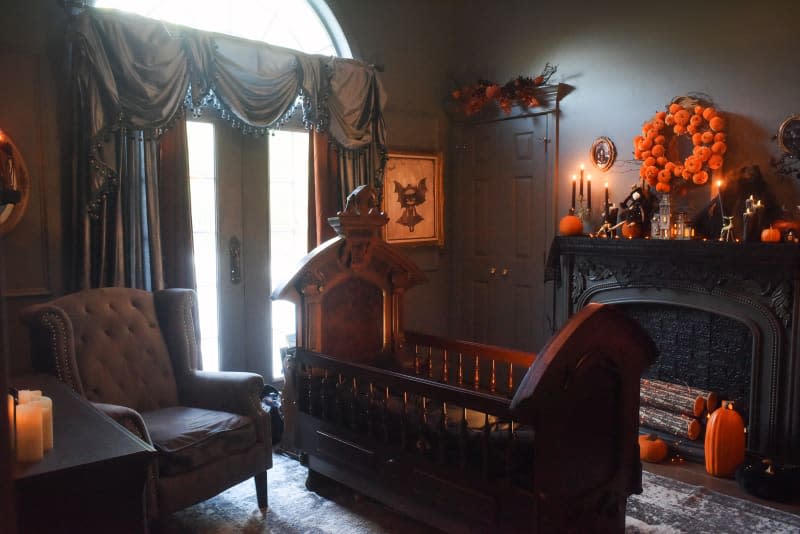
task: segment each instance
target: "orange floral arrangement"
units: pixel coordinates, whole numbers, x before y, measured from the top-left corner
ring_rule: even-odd
[[[520,76],[508,82],[503,86],[488,80],[479,80],[476,84],[462,87],[451,92],[451,97],[463,110],[466,115],[474,115],[490,103],[494,103],[507,114],[511,112],[512,105],[518,105],[525,108],[539,106],[539,101],[536,96],[537,88],[547,83],[552,75],[556,72],[557,67],[547,63],[541,74],[533,78]]]
[[[659,111],[648,121],[643,124],[641,135],[637,135],[633,140],[635,159],[642,161],[640,176],[659,192],[669,192],[673,190],[680,189],[689,184],[702,185],[708,181],[710,173],[721,168],[727,148],[724,117],[709,103],[690,97],[679,97],[667,106],[667,111]],[[683,135],[689,138],[692,144],[692,153],[680,162],[678,142]]]

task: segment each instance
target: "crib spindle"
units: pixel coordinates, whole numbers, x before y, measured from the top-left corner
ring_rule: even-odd
[[[460,351],[458,354],[458,360],[457,381],[457,385],[463,388],[463,380],[464,376],[463,369],[463,356]]]
[[[428,347],[427,356],[427,376],[429,379],[433,379],[433,351],[432,347]]]
[[[321,403],[321,410],[320,412],[322,419],[330,419],[330,410],[328,404],[330,399],[329,398],[328,390],[329,384],[329,370],[325,367],[321,383],[320,399]]]
[[[459,427],[459,464],[462,471],[465,471],[467,466],[468,429],[466,408],[462,407],[461,412],[461,419]]]
[[[445,383],[449,383],[449,370],[448,357],[448,353],[447,349],[443,349],[442,354],[443,361],[442,362],[442,381]]]
[[[473,386],[476,390],[480,388],[480,359],[478,355],[475,355],[474,362],[474,369],[473,378],[474,384]]]
[[[496,390],[496,362],[493,358],[491,361],[490,388],[490,392],[495,394]]]
[[[352,429],[357,430],[359,426],[358,421],[359,421],[358,404],[359,399],[358,390],[358,381],[356,376],[353,376],[351,383],[352,384],[351,391],[351,398],[350,409],[351,413]]]
[[[306,370],[307,368],[308,390],[307,394],[308,400],[308,411],[307,409],[309,415],[315,415],[314,404],[313,391],[313,369],[311,365],[307,365]]]
[[[506,477],[509,478],[512,476],[513,470],[513,456],[515,447],[515,443],[516,435],[514,429],[514,421],[510,419],[509,424],[507,441],[506,462]]]
[[[345,386],[345,379],[342,373],[338,373],[335,402],[335,406],[337,423],[341,426],[344,422],[344,407],[342,402],[342,398],[343,390]]]
[[[438,455],[438,462],[443,465],[446,461],[447,451],[446,447],[447,445],[446,441],[447,433],[447,403],[443,401],[441,409],[441,414],[438,427],[437,428],[436,436]]]
[[[385,386],[383,398],[381,405],[381,415],[382,431],[384,442],[389,443],[390,439],[389,426],[389,413],[390,391],[388,386]]]
[[[408,445],[408,392],[403,391],[402,399],[402,405],[400,419],[400,430],[401,450],[406,452]]]
[[[374,417],[375,391],[374,384],[371,382],[368,383],[367,397],[366,410],[365,410],[367,425],[367,431],[368,435],[372,436],[375,432],[374,423]]]
[[[484,413],[484,423],[481,438],[482,460],[482,476],[484,480],[488,480],[489,476],[489,457],[490,435],[491,430],[490,429],[489,417],[488,413]]]
[[[415,375],[418,376],[420,375],[421,362],[420,349],[420,345],[414,344],[414,365]]]
[[[513,363],[509,363],[508,366],[508,389],[507,393],[508,397],[512,397],[513,395],[514,388],[513,371]]]

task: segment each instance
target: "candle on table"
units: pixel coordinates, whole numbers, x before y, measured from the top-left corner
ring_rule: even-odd
[[[33,462],[41,460],[44,452],[43,443],[42,414],[42,407],[40,402],[30,402],[18,405],[16,409],[16,457],[19,462]]]
[[[21,390],[18,392],[19,398],[19,404],[26,404],[42,397],[42,390]]]
[[[52,399],[45,396],[43,396],[33,402],[40,404],[42,413],[42,423],[43,445],[44,452],[45,451],[52,449],[54,445],[53,432],[53,406]]]
[[[11,445],[11,449],[13,450],[15,441],[15,400],[12,394],[8,394],[8,410],[9,432]]]
[[[583,198],[583,194],[584,176],[584,166],[582,163],[580,166],[580,178],[579,193],[581,198]]]
[[[722,200],[721,190],[722,180],[717,180],[718,197],[721,215],[721,217],[724,217],[723,201]],[[723,220],[723,224],[724,226],[724,222]]]
[[[607,215],[609,212],[609,195],[608,182],[605,182],[604,201],[604,210]]]
[[[576,198],[576,186],[577,176],[573,174],[572,179],[572,186],[571,205],[573,212],[575,208]]]

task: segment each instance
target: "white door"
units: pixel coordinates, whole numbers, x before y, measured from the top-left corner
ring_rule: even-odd
[[[282,375],[278,350],[287,344],[287,334],[294,331],[294,310],[283,302],[274,309],[269,297],[273,278],[282,278],[306,251],[306,228],[308,165],[308,134],[304,132],[279,132],[263,137],[245,135],[222,120],[209,122],[190,122],[188,128],[195,252],[204,368],[210,370],[246,370],[262,374],[267,382],[278,380]]]

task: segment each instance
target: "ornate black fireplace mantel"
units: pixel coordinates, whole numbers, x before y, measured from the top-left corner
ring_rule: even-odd
[[[800,462],[800,315],[800,246],[794,244],[734,243],[711,241],[637,240],[578,237],[558,237],[552,242],[547,272],[548,279],[556,281],[556,301],[558,323],[563,324],[567,317],[590,302],[615,303],[637,318],[647,316],[650,324],[643,324],[659,346],[666,331],[681,330],[679,337],[672,336],[669,350],[662,349],[658,364],[677,374],[670,379],[700,387],[712,385],[743,401],[748,427],[748,450],[757,454]],[[698,326],[691,323],[698,317],[707,324]],[[677,362],[664,362],[671,358],[678,358]]]

